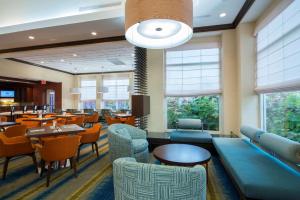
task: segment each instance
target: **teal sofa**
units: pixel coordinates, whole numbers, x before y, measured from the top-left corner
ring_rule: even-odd
[[[115,200],[138,200],[142,199],[147,200],[206,200],[206,173],[203,166],[196,166],[192,168],[157,165],[151,164],[137,163],[134,158],[121,158],[113,161],[113,168],[114,188]]]
[[[148,162],[149,155],[148,146],[148,142],[146,138],[146,132],[133,126],[125,124],[113,124],[108,127],[108,134],[109,152],[112,163],[115,159],[123,157],[131,157],[136,158],[138,162]]]
[[[300,163],[300,144],[274,134],[264,132],[258,129],[245,126],[241,128],[241,133],[250,138],[213,138],[213,143],[224,166],[236,185],[242,196],[248,199],[293,200],[300,199],[300,172],[296,169],[296,165]],[[281,161],[284,160],[294,166],[295,168]]]

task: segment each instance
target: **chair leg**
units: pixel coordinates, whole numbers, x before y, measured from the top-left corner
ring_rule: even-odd
[[[96,141],[94,144],[95,145],[97,157],[99,157],[98,145]]]
[[[7,171],[8,165],[10,158],[11,157],[7,157],[6,156],[5,161],[3,168],[3,174],[2,179],[5,180]]]
[[[94,150],[95,150],[92,142],[92,150],[94,154]]]
[[[32,153],[30,156],[32,157],[33,163],[34,164],[36,173],[38,173],[38,166],[36,158],[35,153]]]
[[[51,175],[52,167],[53,162],[50,162],[48,166],[47,176],[46,185],[48,187],[50,183],[50,179]]]
[[[41,160],[41,168],[40,177],[42,177],[45,169],[45,161],[43,160]]]
[[[80,153],[81,147],[83,145],[79,145],[77,152],[77,162],[79,162]]]
[[[74,176],[76,179],[77,175],[77,165],[75,157],[72,157],[71,160],[73,164]]]

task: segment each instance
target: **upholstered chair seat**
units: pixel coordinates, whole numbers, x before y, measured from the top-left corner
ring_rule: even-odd
[[[146,132],[133,126],[125,124],[114,124],[108,127],[108,136],[110,152],[111,161],[113,161],[118,158],[125,157],[131,157],[135,158],[138,162],[148,162],[149,153],[148,148],[148,143],[146,137]]]

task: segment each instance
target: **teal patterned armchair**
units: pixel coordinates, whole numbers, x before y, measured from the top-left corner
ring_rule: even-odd
[[[131,157],[135,158],[139,162],[148,162],[149,151],[148,150],[148,143],[146,137],[146,132],[130,125],[124,124],[114,124],[108,127],[108,138],[110,153],[112,163],[115,159],[123,157]]]
[[[137,163],[134,158],[121,158],[113,161],[113,168],[114,188],[115,200],[130,200],[134,199],[155,200],[206,200],[206,172],[203,166],[198,165],[192,168],[159,165],[151,164]]]

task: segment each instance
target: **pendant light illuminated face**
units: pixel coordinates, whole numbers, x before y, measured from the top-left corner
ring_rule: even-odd
[[[154,49],[161,49],[174,47],[182,44],[191,39],[193,32],[192,26],[193,12],[193,5],[192,0],[127,0],[126,3],[125,19],[126,39],[133,44],[140,47]]]

